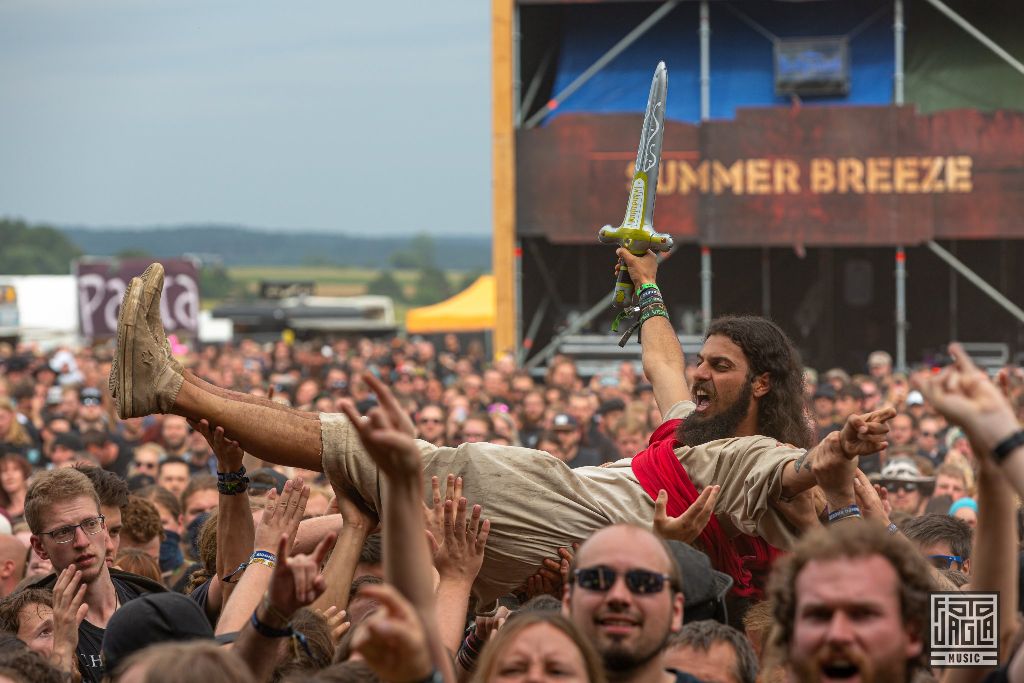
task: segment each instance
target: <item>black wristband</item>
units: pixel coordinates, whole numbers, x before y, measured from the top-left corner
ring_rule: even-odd
[[[294,632],[290,624],[282,629],[274,628],[261,622],[257,616],[255,609],[250,619],[251,626],[262,636],[268,638],[279,638],[292,636]]]
[[[1024,444],[1024,430],[1019,430],[997,444],[993,450],[993,454],[997,462],[1002,464],[1007,457],[1015,450]]]

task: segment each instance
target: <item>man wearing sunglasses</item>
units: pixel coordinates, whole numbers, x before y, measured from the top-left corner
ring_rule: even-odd
[[[913,541],[927,561],[938,569],[945,570],[949,569],[961,571],[969,576],[971,569],[971,552],[974,532],[966,522],[946,514],[932,513],[912,519],[904,523],[901,530],[906,537]]]
[[[37,582],[31,587],[43,588],[52,587],[58,574],[71,565],[81,574],[81,584],[85,587],[84,602],[88,609],[79,625],[77,658],[83,681],[101,681],[104,672],[100,655],[102,640],[107,623],[120,606],[145,593],[164,591],[163,586],[144,578],[109,569],[105,561],[109,539],[98,496],[89,478],[75,468],[64,468],[39,474],[27,493],[25,504],[25,518],[32,532],[31,547],[41,558],[50,560],[56,573]]]
[[[661,656],[670,636],[682,629],[684,602],[681,573],[664,543],[648,530],[626,525],[616,525],[598,531],[585,541],[576,554],[563,599],[563,612],[576,624],[602,657],[609,680],[618,683],[684,683],[698,681],[690,675],[663,668]]]
[[[888,499],[894,510],[906,512],[915,516],[923,512],[934,488],[935,478],[923,475],[919,466],[910,456],[900,456],[889,459],[878,476],[872,476],[872,481],[882,485],[888,492]]]

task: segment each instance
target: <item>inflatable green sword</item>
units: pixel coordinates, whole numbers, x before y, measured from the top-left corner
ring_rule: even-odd
[[[644,255],[649,249],[659,253],[671,249],[673,242],[670,235],[653,231],[653,216],[664,133],[664,116],[667,92],[667,70],[664,62],[659,62],[654,73],[642,129],[629,197],[623,222],[617,227],[606,225],[599,232],[599,240],[603,243],[615,243],[636,255]],[[634,296],[634,286],[624,262],[620,267],[613,295],[612,307],[621,309],[612,328],[615,332],[621,319],[629,315]]]

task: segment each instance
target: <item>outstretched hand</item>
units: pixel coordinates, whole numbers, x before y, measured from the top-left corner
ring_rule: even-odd
[[[985,454],[990,454],[996,445],[1019,428],[1012,406],[999,388],[972,361],[961,345],[953,343],[948,349],[955,362],[937,374],[922,380],[918,387],[928,402],[936,408],[949,422],[962,426],[971,442],[981,448]]]
[[[867,455],[882,451],[888,446],[887,435],[889,430],[888,421],[895,417],[896,411],[890,405],[869,413],[850,415],[839,434],[839,445],[846,456],[850,458]]]
[[[679,517],[671,517],[667,514],[668,494],[666,490],[660,490],[656,500],[653,527],[654,532],[663,539],[680,541],[689,544],[696,540],[709,522],[721,488],[718,484],[705,487],[695,501]]]
[[[467,521],[467,498],[446,501],[444,507],[444,532],[440,543],[432,534],[436,567],[442,579],[450,578],[472,584],[480,570],[483,562],[485,549],[490,530],[490,521],[482,518],[482,506],[474,505]]]
[[[365,418],[359,415],[351,401],[345,400],[342,404],[342,409],[356,430],[365,449],[377,465],[389,478],[402,480],[420,477],[421,457],[414,440],[415,429],[411,420],[398,403],[389,388],[370,374],[363,376],[376,393],[380,405],[372,409]]]
[[[354,632],[351,642],[352,649],[361,654],[366,662],[382,680],[400,682],[427,680],[434,667],[429,653],[427,632],[415,608],[399,591],[389,584],[363,586],[359,592],[360,596],[377,602],[381,607],[360,624]]]
[[[255,530],[254,549],[273,552],[281,535],[286,534],[289,540],[289,548],[293,542],[299,525],[302,520],[311,491],[300,476],[286,482],[279,498],[273,488],[267,496],[267,503],[260,521]]]

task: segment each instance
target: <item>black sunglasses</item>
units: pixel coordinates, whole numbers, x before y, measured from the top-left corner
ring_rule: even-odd
[[[884,485],[885,489],[890,493],[894,493],[900,490],[906,493],[910,493],[916,491],[918,487],[916,483],[912,482],[889,482]]]
[[[670,577],[660,573],[642,569],[633,569],[626,571],[623,575],[626,586],[631,593],[641,595],[656,594],[663,590]],[[586,590],[606,592],[612,588],[616,581],[619,574],[616,570],[605,566],[591,567],[574,571],[574,576],[578,585]]]

